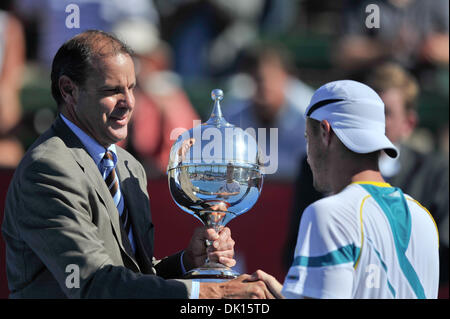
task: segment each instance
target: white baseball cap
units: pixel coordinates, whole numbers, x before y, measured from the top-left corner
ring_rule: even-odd
[[[341,80],[325,84],[315,91],[310,103],[305,112],[305,116],[320,121],[327,120],[335,133],[343,144],[353,152],[365,154],[380,150],[384,150],[389,157],[398,158],[399,151],[385,135],[385,120],[384,103],[376,92],[368,86],[356,81],[348,80]]]

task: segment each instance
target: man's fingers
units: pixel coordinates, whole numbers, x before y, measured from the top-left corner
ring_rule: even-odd
[[[232,258],[224,257],[219,257],[219,262],[226,266],[231,268],[232,266],[233,268],[236,264],[236,260]]]
[[[237,260],[233,259],[234,255],[234,251],[232,250],[229,250],[225,251],[209,251],[208,254],[208,259],[214,262],[218,262],[223,264],[229,267],[232,267],[236,265],[236,261]]]
[[[212,262],[218,262],[230,268],[235,266],[236,264],[236,260],[231,257],[219,256],[211,254],[209,256],[208,254],[208,259]]]
[[[252,282],[248,284],[251,285],[250,292],[250,298],[255,299],[275,299],[274,297],[269,290],[266,285],[263,281],[255,281],[257,282]]]
[[[272,294],[268,288],[267,286],[264,290],[266,299],[276,299],[273,294]]]
[[[231,237],[231,231],[228,227],[224,227],[219,231],[219,235],[225,239]]]
[[[213,262],[218,262],[224,264],[225,266],[232,267],[236,265],[236,261],[233,259],[234,255],[234,247],[235,243],[231,236],[231,230],[227,227],[221,227],[218,233],[212,228],[208,228],[204,226],[196,228],[194,235],[196,239],[197,257],[200,253],[200,248],[205,253],[205,240],[209,240],[211,243],[211,245],[206,247],[206,252],[209,260]]]
[[[217,241],[215,240],[223,241],[227,241],[230,237],[231,239],[231,230],[227,227],[221,227],[218,233],[212,228],[206,228],[205,233],[205,238],[212,241]]]
[[[208,247],[208,251],[212,252],[215,251],[234,251],[235,242],[230,237],[227,241],[223,241],[219,240],[214,241],[210,247]]]
[[[204,238],[211,241],[215,241],[219,239],[220,237],[220,235],[212,228],[206,228],[204,232]]]
[[[224,227],[219,233],[218,237],[214,237],[217,239],[212,239],[212,246],[214,249],[219,251],[232,250],[234,249],[235,242],[231,237],[231,232],[228,227]]]
[[[251,276],[252,280],[259,280],[264,281],[271,294],[277,298],[284,298],[284,297],[281,293],[282,287],[281,283],[279,283],[277,279],[261,270],[258,270]]]

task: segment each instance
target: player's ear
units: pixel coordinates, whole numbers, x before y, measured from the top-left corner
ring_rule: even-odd
[[[322,142],[326,145],[329,145],[331,142],[332,131],[331,126],[327,120],[322,120],[320,123],[320,134]]]

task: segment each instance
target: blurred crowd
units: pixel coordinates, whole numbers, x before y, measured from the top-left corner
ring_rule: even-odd
[[[182,130],[192,128],[195,120],[207,120],[211,108],[210,91],[216,87],[224,90],[223,113],[228,121],[243,128],[278,128],[278,171],[266,179],[291,184],[302,194],[311,193],[311,201],[318,196],[303,179],[308,178],[303,114],[315,89],[327,82],[339,79],[352,79],[366,82],[379,92],[387,107],[387,132],[392,141],[400,146],[403,154],[397,162],[380,159],[383,175],[396,186],[412,185],[408,192],[431,210],[440,227],[442,244],[448,255],[449,67],[449,0],[327,0],[323,1],[303,0],[280,1],[269,0],[2,0],[0,4],[0,167],[14,168],[35,138],[49,127],[56,115],[56,105],[50,94],[50,72],[52,59],[57,50],[66,40],[87,29],[98,29],[115,33],[133,49],[137,76],[135,112],[128,139],[120,143],[142,162],[150,178],[159,178],[165,175],[171,145]],[[302,203],[294,203],[295,212],[308,203],[307,199]],[[298,220],[292,226],[298,228]]]

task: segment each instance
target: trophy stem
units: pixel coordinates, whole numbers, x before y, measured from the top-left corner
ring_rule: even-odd
[[[205,262],[202,266],[192,270],[187,273],[183,278],[190,279],[197,279],[205,281],[224,281],[236,278],[239,274],[228,267],[220,263],[212,262],[207,258]],[[223,226],[225,226],[224,222],[226,214],[230,214],[232,212],[217,210],[203,210],[197,213],[197,215],[203,222],[208,228],[212,228],[218,233]],[[212,246],[212,241],[206,240],[206,247]]]
[[[214,211],[213,212],[209,212],[208,215],[212,216],[214,218],[208,218],[208,222],[205,225],[209,228],[210,228],[214,229],[217,234],[218,234],[223,226],[222,226],[220,222],[223,218],[225,216],[226,212],[222,212]],[[205,240],[206,248],[210,247],[213,243],[213,242],[209,240]],[[205,264],[209,264],[210,262],[208,256],[205,263]]]
[[[203,210],[198,213],[198,214],[200,218],[203,222],[207,228],[211,228],[215,230],[216,233],[219,233],[221,229],[224,225],[223,222],[224,218],[228,212],[227,211],[213,210]],[[206,246],[207,248],[213,244],[210,240],[206,240]],[[209,263],[209,259],[207,257],[206,263]]]

